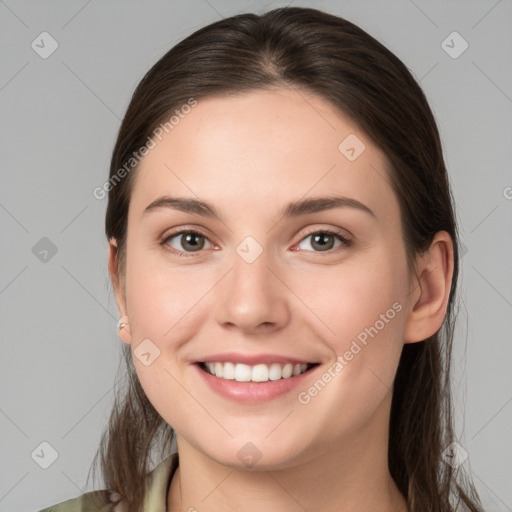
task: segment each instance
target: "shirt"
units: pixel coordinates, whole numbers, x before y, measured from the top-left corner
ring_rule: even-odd
[[[146,475],[146,493],[144,497],[144,511],[159,512],[166,512],[167,495],[169,486],[175,471],[178,466],[178,454],[175,453],[165,459]],[[112,491],[106,490],[95,490],[83,494],[77,497],[46,508],[38,512],[123,512],[122,503],[116,506],[111,501],[110,496],[116,493]],[[99,496],[101,503],[100,509],[92,499],[94,495]]]

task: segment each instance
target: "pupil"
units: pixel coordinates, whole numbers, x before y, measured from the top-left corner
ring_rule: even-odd
[[[182,244],[185,249],[186,249],[188,244],[192,250],[197,250],[201,249],[204,244],[205,243],[202,244],[194,243],[194,238],[202,237],[203,236],[193,233],[189,233],[185,235],[185,240]]]
[[[320,245],[319,246],[321,251],[331,249],[333,244],[332,235],[326,234],[318,234],[313,236],[313,244],[319,243]],[[330,241],[325,239],[330,239],[331,243],[328,242]]]

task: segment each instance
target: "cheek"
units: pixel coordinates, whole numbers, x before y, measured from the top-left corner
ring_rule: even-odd
[[[393,309],[393,303],[402,302],[406,288],[405,270],[392,254],[387,254],[383,251],[376,252],[365,258],[355,258],[336,267],[325,267],[314,272],[310,278],[301,282],[297,280],[294,286],[300,290],[300,296],[304,298],[304,303],[313,311],[335,338],[341,342],[352,338],[377,322],[382,330],[381,315],[395,319],[396,309],[404,309],[397,306]]]
[[[128,308],[132,337],[131,347],[135,369],[142,387],[152,405],[165,420],[179,431],[181,426],[187,423],[187,415],[196,405],[180,384],[183,380],[183,357],[180,347],[192,338],[201,321],[198,317],[201,311],[201,297],[204,297],[211,285],[205,271],[192,271],[192,267],[170,269],[164,258],[152,258],[140,251],[134,250],[128,263],[126,281]],[[137,354],[150,352],[151,364],[145,364],[144,359]]]
[[[127,275],[126,284],[127,290],[128,310],[131,324],[139,338],[143,337],[153,337],[157,340],[167,339],[178,329],[189,322],[189,315],[194,315],[194,310],[211,287],[212,275],[205,267],[184,265],[180,268],[175,262],[172,266],[156,248],[154,254],[134,249],[127,266]]]
[[[305,421],[310,422],[312,431],[319,427],[315,418],[332,417],[332,421],[322,427],[324,436],[334,435],[341,430],[359,428],[379,407],[386,395],[391,391],[402,348],[405,320],[404,316],[403,292],[406,288],[402,272],[394,259],[381,254],[378,259],[361,264],[348,265],[338,272],[332,272],[328,279],[317,279],[316,284],[326,283],[329,287],[320,292],[317,285],[300,291],[312,298],[311,307],[322,321],[315,320],[315,325],[322,325],[321,332],[329,332],[322,340],[332,350],[332,362],[309,388],[299,390],[298,401],[307,413]],[[334,418],[329,411],[342,411]]]
[[[375,251],[366,258],[355,258],[337,269],[327,268],[315,274],[315,278],[302,285],[299,294],[303,297],[308,297],[307,305],[315,314],[313,320],[318,327],[317,333],[326,333],[323,339],[332,351],[333,364],[338,356],[343,357],[345,379],[372,378],[370,368],[384,382],[389,385],[393,380],[403,344],[403,336],[405,328],[405,310],[404,297],[407,289],[405,259],[383,247],[381,251]],[[374,375],[372,379],[378,383]]]

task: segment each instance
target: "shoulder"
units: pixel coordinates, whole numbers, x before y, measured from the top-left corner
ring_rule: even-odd
[[[110,501],[110,491],[104,490],[98,491],[90,491],[79,496],[51,506],[41,510],[38,512],[115,512],[115,504]]]
[[[87,492],[75,498],[50,506],[38,511],[39,512],[126,512],[126,505],[122,500],[119,504],[119,494],[115,491],[103,489]],[[151,471],[146,476],[146,493],[144,499],[144,510],[153,511],[160,511],[165,510],[168,489],[173,476],[179,464],[179,457],[177,452],[162,461]]]

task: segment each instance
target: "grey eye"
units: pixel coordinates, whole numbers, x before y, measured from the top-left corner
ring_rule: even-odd
[[[307,242],[308,239],[311,239],[310,245],[315,252],[321,252],[330,250],[341,245],[340,235],[326,231],[321,231],[311,234],[306,237],[299,243],[298,248],[305,250],[312,250],[305,247],[301,245]],[[338,240],[338,245],[335,245],[337,238]]]
[[[188,232],[180,232],[170,236],[166,240],[169,244],[172,247],[178,251],[193,252],[199,251],[203,249],[207,240],[208,239],[199,233],[190,231]]]

